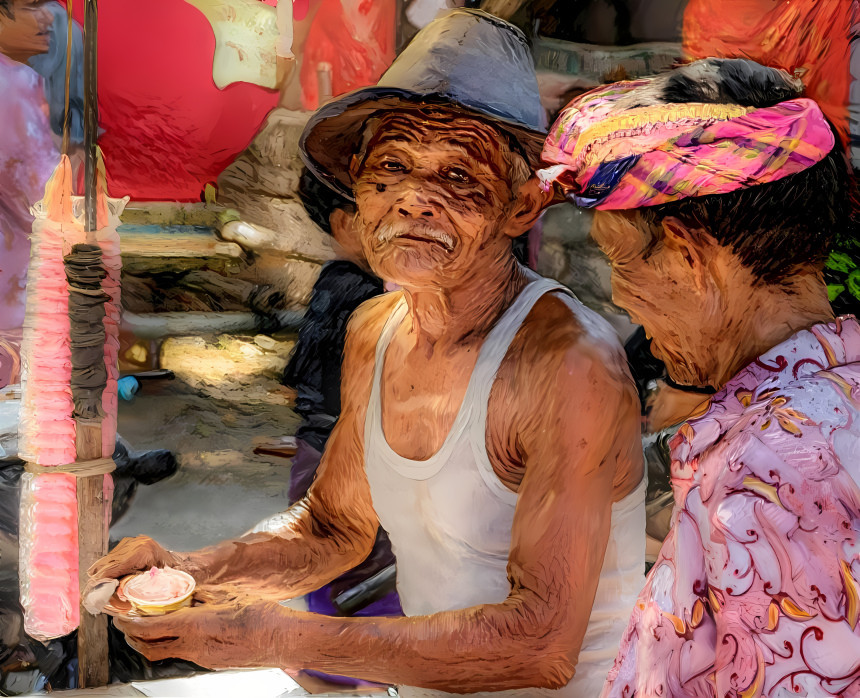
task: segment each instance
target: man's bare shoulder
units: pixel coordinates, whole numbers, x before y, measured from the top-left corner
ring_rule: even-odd
[[[555,467],[567,477],[580,477],[589,473],[598,474],[606,462],[612,461],[613,501],[617,501],[632,491],[642,478],[642,454],[639,436],[639,400],[619,338],[610,324],[570,295],[553,293],[544,296],[537,302],[524,323],[511,353],[508,373],[512,394],[520,396],[506,432],[512,444],[523,444],[526,452],[542,453],[549,468],[553,462],[552,453],[566,453],[585,448],[602,455],[586,458],[574,472],[568,466],[566,456],[555,462]]]
[[[625,354],[616,332],[608,322],[573,297],[563,293],[548,293],[538,300],[524,323],[519,338],[521,345],[521,360],[536,367],[543,366],[548,370],[556,370],[562,365],[572,368],[596,363],[605,369],[607,377],[627,380],[629,376]]]
[[[357,352],[363,354],[375,347],[385,322],[402,299],[402,292],[390,292],[372,298],[362,303],[353,313],[348,323],[346,349],[347,357]]]
[[[491,433],[490,454],[503,470],[512,473],[509,479],[513,482],[536,463],[544,474],[554,472],[563,478],[575,479],[610,472],[613,483],[612,501],[618,501],[634,489],[642,478],[642,455],[639,437],[639,401],[620,342],[611,325],[569,295],[547,294],[537,302],[523,324],[499,372],[491,403],[489,426]],[[579,463],[575,469],[570,467],[572,457]],[[613,464],[608,470],[601,467],[608,463]]]

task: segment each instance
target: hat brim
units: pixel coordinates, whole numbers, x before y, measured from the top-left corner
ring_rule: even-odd
[[[546,134],[483,107],[477,108],[452,99],[442,94],[422,94],[397,88],[371,87],[350,93],[320,108],[309,120],[302,134],[299,145],[300,154],[306,166],[322,181],[339,194],[354,201],[349,173],[350,160],[359,150],[367,121],[377,112],[418,110],[428,107],[444,107],[488,123],[513,138],[521,148],[531,167],[537,170]]]

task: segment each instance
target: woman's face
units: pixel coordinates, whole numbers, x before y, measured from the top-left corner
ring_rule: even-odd
[[[596,211],[591,234],[610,261],[613,302],[628,312],[632,322],[642,325],[651,341],[651,350],[655,357],[664,362],[671,377],[677,382],[696,385],[706,384],[712,360],[713,333],[722,325],[721,296],[715,284],[701,282],[709,276],[696,254],[690,255],[690,248],[678,244],[669,234],[656,241],[636,212]]]

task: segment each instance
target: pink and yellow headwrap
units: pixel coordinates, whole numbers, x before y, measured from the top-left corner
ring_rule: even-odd
[[[721,194],[774,181],[802,171],[822,160],[835,147],[834,133],[815,101],[798,97],[763,108],[727,103],[661,103],[654,97],[669,82],[662,77],[622,82],[598,88],[575,99],[563,110],[550,131],[541,156],[547,167],[537,173],[547,187],[555,180],[565,189],[573,202],[582,207],[602,209],[631,209],[658,205],[690,197]]]

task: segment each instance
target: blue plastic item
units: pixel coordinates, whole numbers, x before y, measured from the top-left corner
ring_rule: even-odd
[[[132,376],[126,376],[118,380],[118,394],[120,398],[126,401],[131,401],[140,388],[140,384],[136,378]]]

